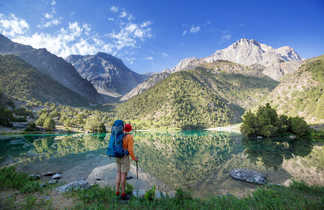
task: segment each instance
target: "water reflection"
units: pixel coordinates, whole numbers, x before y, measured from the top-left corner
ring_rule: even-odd
[[[290,159],[296,156],[301,156],[303,157],[309,154],[312,150],[313,146],[311,142],[312,141],[304,140],[292,141],[288,142],[284,141],[279,141],[281,140],[276,141],[272,139],[268,139],[260,141],[252,141],[244,138],[243,144],[246,148],[246,153],[248,154],[248,158],[254,163],[261,160],[266,168],[271,168],[278,169],[282,164],[284,159]]]
[[[156,134],[143,133],[135,137],[136,145],[136,151],[141,161],[141,166],[148,172],[161,179],[161,181],[175,187],[181,186],[185,186],[189,187],[203,180],[219,166],[232,157],[232,154],[238,153],[243,151],[242,144],[239,143],[241,136],[234,136],[228,133],[195,132],[195,133],[186,132],[184,133],[154,133]]]
[[[272,183],[282,184],[290,178],[299,179],[311,183],[324,185],[324,146],[319,144],[313,145],[306,141],[289,142],[264,140],[256,142],[243,140],[242,136],[224,132],[190,131],[185,132],[165,133],[136,132],[135,137],[135,152],[140,160],[140,167],[172,188],[184,187],[190,190],[197,196],[206,196],[214,194],[223,194],[230,193],[238,195],[247,193],[256,186],[232,180],[229,176],[229,171],[235,168],[248,168],[257,170],[267,174]],[[54,159],[52,168],[66,164],[62,169],[73,167],[85,160],[91,162],[107,159],[105,152],[108,142],[109,135],[79,135],[31,135],[2,138],[0,142],[0,165],[29,162],[24,168],[34,169],[33,165],[42,163],[46,165]],[[78,154],[77,158],[72,154]]]
[[[28,162],[38,159],[43,160],[41,159],[58,158],[63,157],[67,155],[83,153],[89,151],[93,151],[101,149],[106,147],[107,143],[106,134],[94,135],[79,135],[27,135],[7,138],[0,141],[0,165]]]

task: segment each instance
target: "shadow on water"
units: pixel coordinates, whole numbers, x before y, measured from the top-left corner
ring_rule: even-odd
[[[246,148],[246,152],[251,162],[255,163],[259,160],[261,160],[265,166],[265,167],[270,168],[278,169],[282,164],[284,159],[288,160],[296,156],[304,157],[309,154],[312,150],[313,146],[310,140],[305,140],[287,141],[270,139],[260,140],[254,140],[244,139],[243,144]]]

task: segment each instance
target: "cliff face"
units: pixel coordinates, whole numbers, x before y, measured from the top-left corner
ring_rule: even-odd
[[[125,94],[135,87],[140,83],[144,81],[148,76],[139,74],[130,70],[121,60],[111,55],[104,53],[98,53],[94,55],[88,55],[84,56],[78,55],[72,55],[66,58],[66,61],[70,62],[76,69],[79,74],[85,79],[89,81],[96,89],[100,93],[105,95],[117,97]]]

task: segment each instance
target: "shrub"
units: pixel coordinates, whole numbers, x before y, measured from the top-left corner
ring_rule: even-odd
[[[145,192],[144,197],[145,200],[151,201],[155,199],[155,191],[156,189],[155,184],[151,189]]]
[[[125,193],[129,195],[132,195],[134,188],[131,184],[127,183],[126,184]]]
[[[28,193],[35,192],[41,190],[41,188],[38,182],[30,180],[28,175],[24,173],[16,172],[16,169],[13,167],[6,167],[8,168],[4,168],[0,169],[0,189],[16,189],[24,193]]]
[[[179,189],[176,189],[175,197],[176,203],[180,204],[184,202],[184,200],[192,200],[192,196],[191,196],[190,192],[184,191],[182,189],[178,188]]]

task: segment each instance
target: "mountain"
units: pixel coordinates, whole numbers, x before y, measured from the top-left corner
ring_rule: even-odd
[[[196,68],[195,67],[212,65],[218,61],[229,61],[246,66],[250,69],[253,69],[260,74],[265,75],[273,79],[278,81],[285,75],[296,71],[302,62],[301,58],[293,48],[286,46],[275,49],[267,45],[258,42],[254,40],[241,39],[224,49],[216,51],[214,54],[205,58],[200,58],[191,57],[180,60],[178,64],[174,67],[166,70],[160,73],[168,73],[168,75],[164,74],[163,78],[175,72]],[[154,86],[156,83],[161,81],[161,79],[157,79],[158,75],[153,75],[153,76],[137,86],[123,97],[121,100],[124,101],[132,97],[141,93],[149,88]],[[245,74],[247,72],[241,72],[241,74]]]
[[[281,47],[277,49],[272,48],[272,47],[256,41],[243,38],[226,48],[221,50],[217,50],[214,54],[208,57],[202,59],[200,61],[210,63],[219,60],[228,60],[240,64],[247,66],[257,64],[264,66],[264,74],[276,80],[280,80],[282,76],[286,74],[291,73],[297,70],[298,66],[302,63],[302,59],[300,57],[294,49],[288,46]]]
[[[291,74],[286,75],[282,80],[280,84],[271,92],[267,98],[264,103],[269,102],[280,112],[278,113],[284,113],[290,116],[300,116],[305,118],[308,122],[315,123],[324,123],[324,55],[321,56],[317,57],[306,60],[304,64],[301,65],[297,71]]]
[[[126,94],[119,100],[121,101],[125,101],[137,95],[141,94],[141,93],[157,84],[159,82],[167,78],[170,74],[171,73],[165,72],[160,72],[162,73],[157,73],[150,75],[150,77],[146,80],[138,85]]]
[[[32,66],[20,58],[16,56],[12,55],[0,55],[0,90],[9,96],[13,98],[18,99],[25,101],[36,100],[44,102],[50,102],[71,105],[88,105],[88,100],[84,97],[83,97],[71,90],[62,85],[45,74],[41,73]]]
[[[62,85],[83,96],[87,98],[92,102],[97,102],[102,100],[102,97],[99,95],[91,84],[91,83],[81,77],[76,71],[72,65],[67,62],[63,59],[49,52],[45,49],[35,49],[30,46],[24,45],[17,43],[13,42],[4,36],[0,34],[0,54],[11,54],[15,55],[19,57],[36,68],[40,72],[49,76],[53,79]]]
[[[139,74],[130,70],[121,60],[111,55],[104,53],[100,52],[94,55],[80,56],[82,55],[72,55],[67,57],[66,61],[71,63],[82,77],[83,78],[91,82],[98,92],[102,94],[110,96],[119,97],[125,94],[140,83],[144,81],[148,76]]]
[[[169,127],[188,128],[213,127],[225,125],[231,123],[240,122],[240,117],[246,109],[249,109],[257,104],[276,87],[278,83],[257,70],[227,61],[217,61],[213,63],[206,63],[184,71],[180,71],[170,74],[165,80],[160,80],[157,84],[138,95],[135,96],[117,107],[117,116],[122,119],[135,120],[137,123],[155,127]]]

